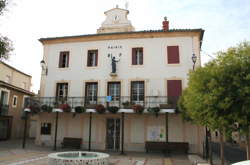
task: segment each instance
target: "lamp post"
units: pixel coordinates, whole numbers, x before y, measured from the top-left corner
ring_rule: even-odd
[[[124,155],[125,154],[124,151],[124,117],[125,113],[123,111],[122,113],[122,134],[121,143],[122,141],[121,146],[121,154]]]
[[[26,137],[27,131],[27,127],[28,113],[32,111],[28,108],[26,108],[24,109],[25,117],[24,129],[23,140],[22,147],[24,150],[26,143]]]
[[[91,151],[91,136],[92,122],[92,112],[90,112],[89,115],[89,143],[88,150]]]
[[[52,112],[56,112],[56,117],[55,130],[54,143],[54,149],[56,152],[57,148],[57,136],[58,122],[59,112],[62,112],[62,110],[57,108],[52,110],[54,111]]]
[[[42,70],[45,76],[46,75],[48,74],[48,68],[44,60],[43,59],[40,63]]]

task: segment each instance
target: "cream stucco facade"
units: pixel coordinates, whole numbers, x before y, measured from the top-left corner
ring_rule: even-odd
[[[177,30],[172,30],[144,31],[136,32],[127,18],[128,11],[123,9],[116,8],[105,12],[107,17],[97,34],[49,38],[42,38],[40,40],[44,47],[43,58],[47,68],[47,74],[43,71],[41,77],[40,97],[47,97],[54,98],[58,95],[57,83],[67,83],[67,97],[72,98],[77,97],[82,98],[86,97],[86,85],[89,81],[97,83],[97,97],[104,97],[108,96],[108,82],[119,82],[120,86],[120,97],[131,97],[132,93],[131,82],[140,81],[144,83],[143,94],[145,98],[149,96],[153,98],[168,97],[168,80],[180,80],[182,89],[187,88],[188,78],[188,73],[193,69],[192,55],[195,54],[197,58],[196,67],[201,66],[200,50],[203,34],[203,29]],[[202,127],[183,121],[179,113],[172,113],[170,114],[160,113],[158,117],[153,114],[148,113],[146,109],[144,114],[125,113],[124,132],[124,151],[145,151],[145,142],[150,140],[150,129],[154,129],[161,128],[164,133],[163,138],[157,140],[162,141],[166,139],[170,142],[189,142],[189,153],[203,153],[202,144],[204,140],[204,130]],[[70,113],[60,113],[58,127],[57,143],[59,146],[64,137],[75,137],[83,139],[82,149],[88,149],[89,135],[89,113],[79,114],[75,116]],[[121,120],[121,113],[113,114],[109,113],[101,114],[93,113],[92,124],[91,145],[94,150],[106,150],[108,141],[108,121],[115,119]],[[50,113],[42,112],[37,115],[38,121],[38,125],[36,137],[36,143],[40,145],[54,145],[55,129],[55,113]],[[179,54],[179,62],[174,64],[169,64],[168,57],[168,49],[166,49],[171,46],[178,46]],[[132,52],[133,48],[142,48],[143,52],[143,65],[134,65],[132,61]],[[89,50],[98,50],[97,64],[89,68]],[[68,52],[67,67],[59,67],[61,52]],[[51,129],[47,135],[41,134],[41,126],[45,123],[51,125]],[[115,74],[111,74],[112,68],[110,54],[117,59]]]

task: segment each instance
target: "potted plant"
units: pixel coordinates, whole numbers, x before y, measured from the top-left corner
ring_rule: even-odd
[[[52,112],[53,107],[52,109],[52,107],[45,104],[41,106],[41,110],[44,112],[48,112],[48,113]]]
[[[130,102],[128,101],[126,101],[122,103],[124,109],[131,109],[132,107]]]
[[[87,110],[82,106],[76,106],[75,109],[75,113],[83,113]]]
[[[69,104],[65,103],[67,104],[63,104],[59,105],[59,108],[63,110],[65,112],[71,112],[71,106],[70,108]]]
[[[105,107],[101,104],[97,104],[95,107],[95,108],[97,112],[97,113],[101,114],[105,112],[106,111]]]
[[[116,106],[111,106],[106,109],[109,111],[109,112],[114,114],[118,112],[119,108]]]
[[[142,105],[136,104],[137,105],[133,105],[132,108],[133,109],[135,113],[142,114],[144,110],[144,107]]]
[[[160,111],[160,108],[158,107],[149,107],[147,110],[148,112],[153,113],[156,115],[157,118]]]
[[[40,106],[36,103],[33,104],[29,106],[31,107],[29,107],[31,111],[31,113],[35,114],[41,111]]]

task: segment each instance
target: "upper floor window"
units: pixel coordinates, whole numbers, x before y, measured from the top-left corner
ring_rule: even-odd
[[[174,103],[176,104],[178,100],[179,96],[181,96],[182,92],[182,80],[167,80],[167,94],[169,103]]]
[[[69,67],[69,51],[62,51],[64,52],[60,52],[59,61],[59,68],[65,68]]]
[[[131,102],[137,104],[143,104],[145,92],[144,94],[144,81],[132,81],[131,84]]]
[[[17,105],[17,96],[13,96],[12,107],[16,107]]]
[[[98,62],[98,50],[88,50],[87,62],[87,66],[90,67],[97,66]]]
[[[56,92],[56,97],[60,99],[66,99],[68,95],[68,83],[57,83]]]
[[[167,54],[168,64],[178,64],[180,63],[179,50],[179,46],[168,46],[167,49]]]
[[[143,65],[143,48],[132,48],[132,65]]]

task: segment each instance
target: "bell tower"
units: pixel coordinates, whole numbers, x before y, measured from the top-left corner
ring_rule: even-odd
[[[103,13],[107,16],[106,17],[105,21],[104,21],[99,29],[97,29],[97,33],[104,33],[121,32],[125,32],[134,31],[134,28],[131,23],[127,18],[127,16],[129,13],[129,11],[128,10],[119,8],[117,4],[116,8],[111,9]]]

